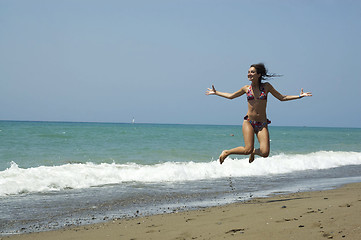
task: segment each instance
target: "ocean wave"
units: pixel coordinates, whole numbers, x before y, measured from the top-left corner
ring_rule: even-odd
[[[119,184],[129,182],[155,182],[175,182],[212,179],[228,177],[230,176],[235,177],[260,176],[264,175],[289,173],[297,171],[326,169],[349,165],[361,165],[361,153],[357,152],[343,152],[322,151],[318,152],[305,154],[281,154],[265,158],[258,158],[251,164],[248,163],[248,159],[227,159],[222,166],[216,160],[198,163],[194,162],[168,162],[151,165],[143,165],[132,163],[125,164],[107,163],[98,164],[90,163],[71,163],[59,166],[43,166],[25,169],[19,167],[14,161],[9,168],[0,172],[0,196],[13,195],[24,193],[58,191],[66,189],[75,189],[86,188],[111,184]]]

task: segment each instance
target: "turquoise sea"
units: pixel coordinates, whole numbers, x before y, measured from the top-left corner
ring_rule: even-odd
[[[244,145],[241,126],[149,124],[45,122],[30,122],[0,121],[0,235],[49,230],[71,225],[78,225],[106,221],[116,218],[130,217],[176,211],[241,201],[251,198],[276,193],[329,189],[347,183],[361,181],[361,128],[279,127],[270,125],[271,153],[268,158],[257,158],[253,164],[248,164],[248,156],[230,156],[222,166],[217,161],[222,150]]]

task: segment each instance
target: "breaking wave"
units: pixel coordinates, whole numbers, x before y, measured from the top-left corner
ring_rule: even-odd
[[[236,177],[258,176],[274,174],[281,174],[307,170],[315,170],[332,168],[349,165],[361,165],[361,153],[357,152],[343,152],[322,151],[318,152],[305,154],[281,154],[265,158],[256,158],[255,162],[251,164],[248,163],[248,159],[227,159],[222,166],[215,160],[208,162],[168,162],[151,165],[143,165],[132,163],[123,164],[109,163],[96,164],[92,163],[75,163],[58,166],[43,166],[31,168],[20,168],[14,161],[9,168],[0,172],[0,196],[13,195],[24,193],[59,191],[65,189],[75,189],[86,188],[111,184],[120,184],[130,182],[156,183],[159,182],[174,182],[222,178],[231,176]]]

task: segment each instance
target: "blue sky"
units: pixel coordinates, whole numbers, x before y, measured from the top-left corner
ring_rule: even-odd
[[[305,91],[312,91],[314,97],[282,103],[270,96],[268,107],[268,115],[274,126],[306,126],[361,127],[361,81],[360,77],[361,61],[361,0],[317,0],[313,1],[259,0],[151,0],[118,1],[100,0],[42,0],[0,0],[0,120],[75,121],[130,122],[134,116],[137,122],[152,123],[217,124],[240,124],[247,110],[246,97],[230,100],[204,94],[207,88],[214,84],[218,91],[233,92],[248,83],[247,72],[250,64],[264,62],[271,72],[284,75],[271,81],[274,87],[283,94],[298,95],[302,86]]]

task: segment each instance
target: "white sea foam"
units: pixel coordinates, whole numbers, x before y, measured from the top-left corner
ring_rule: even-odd
[[[222,166],[216,160],[209,162],[202,163],[188,162],[169,162],[152,165],[141,165],[132,163],[126,164],[109,164],[105,163],[99,164],[90,163],[82,164],[69,164],[58,166],[43,166],[25,169],[21,168],[15,163],[11,163],[10,168],[0,172],[0,196],[32,192],[40,192],[57,191],[69,188],[77,189],[108,184],[119,184],[127,182],[172,182],[220,178],[227,177],[260,176],[264,175],[288,173],[296,171],[326,169],[349,165],[361,165],[361,153],[357,152],[339,152],[321,151],[316,153],[293,155],[281,154],[266,158],[256,158],[255,162],[251,164],[248,163],[248,159],[227,159]]]

